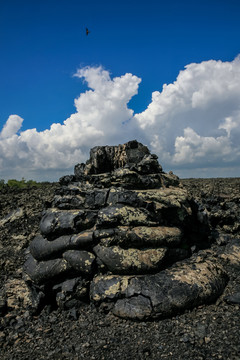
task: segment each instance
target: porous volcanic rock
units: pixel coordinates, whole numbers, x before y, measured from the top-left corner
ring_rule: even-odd
[[[205,214],[189,196],[186,190],[180,185],[178,177],[171,173],[166,174],[157,160],[157,156],[150,153],[147,147],[134,140],[122,145],[96,147],[91,150],[89,160],[84,164],[75,165],[75,175],[68,175],[60,179],[61,188],[57,191],[51,207],[44,211],[40,224],[40,232],[32,241],[24,267],[25,279],[35,297],[41,295],[41,304],[50,302],[63,308],[75,308],[81,306],[82,302],[91,301],[102,306],[106,303],[116,316],[134,319],[160,318],[170,316],[179,311],[215,300],[222,293],[227,281],[227,276],[220,263],[212,257],[204,257],[200,261],[191,252],[209,246],[209,229]]]

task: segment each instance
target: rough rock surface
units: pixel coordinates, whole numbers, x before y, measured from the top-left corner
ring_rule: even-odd
[[[163,318],[192,307],[216,300],[225,288],[228,278],[220,263],[207,258],[201,263],[195,263],[195,259],[187,260],[192,254],[193,250],[210,246],[209,227],[204,215],[194,201],[190,199],[187,192],[179,183],[179,179],[171,173],[165,174],[157,160],[157,156],[150,153],[147,147],[134,140],[122,145],[116,146],[95,147],[91,151],[89,160],[84,164],[76,165],[74,175],[60,178],[61,187],[53,200],[51,207],[45,210],[40,221],[40,233],[32,241],[24,268],[26,282],[41,301],[34,301],[36,312],[44,304],[56,305],[61,304],[62,308],[78,308],[83,301],[93,301],[97,306],[105,302],[116,316],[133,319],[144,319]],[[70,289],[65,291],[66,285]]]
[[[139,277],[123,277],[111,275],[109,276],[99,276],[94,279],[91,284],[91,298],[96,301],[118,299],[113,308],[113,313],[121,317],[136,319],[167,317],[179,312],[185,309],[200,305],[205,302],[210,302],[216,299],[222,292],[226,284],[226,274],[221,266],[217,266],[212,260],[202,260],[198,263],[195,258],[190,261],[180,262],[176,265],[166,270],[157,273],[157,274]]]
[[[211,304],[202,305],[165,319],[159,320],[135,322],[119,318],[108,312],[108,307],[112,303],[104,303],[98,308],[90,304],[82,303],[81,307],[75,310],[71,306],[71,299],[69,299],[70,307],[63,311],[61,306],[63,297],[68,296],[70,289],[79,286],[83,288],[80,278],[65,282],[58,298],[58,308],[50,311],[47,305],[40,314],[33,316],[25,307],[29,301],[23,302],[23,298],[27,299],[31,293],[26,291],[26,285],[21,278],[21,266],[23,262],[24,252],[30,241],[38,231],[42,207],[46,207],[52,200],[57,185],[52,184],[47,185],[43,188],[34,188],[19,190],[5,189],[0,192],[0,216],[1,220],[13,211],[22,206],[25,215],[1,226],[0,237],[1,286],[5,285],[9,295],[11,291],[12,307],[8,309],[4,308],[6,304],[4,297],[0,295],[0,309],[4,309],[4,313],[0,318],[0,347],[1,359],[5,360],[20,359],[100,359],[153,359],[193,359],[202,360],[223,359],[238,360],[240,351],[239,334],[239,324],[240,320],[239,303],[240,252],[238,252],[238,261],[230,262],[231,248],[235,247],[233,259],[237,259],[236,245],[240,240],[231,240],[231,237],[238,237],[239,233],[223,232],[224,216],[221,222],[222,226],[217,229],[222,232],[211,245],[210,249],[194,253],[197,263],[207,258],[211,258],[220,262],[230,277],[222,295]],[[223,208],[223,203],[233,199],[236,206],[233,210],[239,211],[240,187],[240,179],[224,178],[226,179],[187,179],[182,182],[189,192],[193,194],[200,204],[209,204],[208,210],[211,214],[211,202],[214,202],[216,207]],[[212,191],[212,183],[221,184],[221,206],[218,202],[219,193]],[[14,279],[20,280],[14,287],[21,296],[18,300],[11,289]],[[219,255],[228,254],[228,259]],[[234,218],[237,219],[237,211]]]
[[[44,208],[47,208],[51,203],[53,199],[55,190],[59,187],[59,183],[50,183],[39,187],[25,188],[21,189],[5,187],[0,190],[0,266],[1,270],[0,275],[0,287],[1,287],[9,275],[15,276],[16,270],[22,266],[25,257],[24,250],[28,247],[30,242],[36,234],[39,229],[39,223],[41,219],[41,214]]]
[[[226,244],[229,238],[240,237],[240,199],[239,195],[240,191],[240,178],[228,178],[226,182],[226,178],[211,178],[209,179],[186,179],[182,180],[184,187],[190,191],[195,200],[199,205],[202,213],[206,214],[208,218],[209,224],[212,230],[212,234],[214,238],[220,245]]]

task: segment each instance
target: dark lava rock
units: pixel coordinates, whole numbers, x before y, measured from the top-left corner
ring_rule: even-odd
[[[240,351],[239,334],[240,311],[237,303],[228,304],[224,299],[233,295],[239,293],[240,262],[239,239],[231,242],[231,238],[239,237],[238,229],[231,225],[217,225],[213,228],[220,236],[211,237],[211,249],[202,251],[194,244],[189,250],[194,252],[191,263],[200,264],[207,260],[217,263],[221,263],[228,274],[229,280],[222,295],[216,300],[173,315],[169,318],[145,321],[152,308],[149,299],[141,295],[132,297],[131,309],[142,306],[138,314],[143,314],[141,321],[131,321],[111,315],[117,301],[96,302],[99,306],[95,307],[92,302],[88,303],[89,286],[92,276],[85,280],[81,276],[55,280],[52,284],[37,285],[34,293],[33,282],[28,283],[22,280],[20,268],[23,262],[24,252],[30,241],[37,233],[43,207],[50,207],[54,194],[64,193],[58,184],[46,184],[42,187],[25,189],[0,189],[1,204],[0,209],[0,220],[18,208],[22,208],[24,215],[1,226],[0,237],[0,259],[1,271],[0,275],[2,290],[0,294],[0,306],[3,311],[0,317],[0,336],[1,360],[42,359],[76,359],[114,360],[120,357],[124,360],[133,359],[191,359],[202,360],[225,359],[238,360]],[[129,240],[131,248],[160,247],[167,246],[169,252],[181,245],[181,250],[186,250],[186,244],[180,239],[185,239],[186,232],[181,227],[160,226],[156,227],[138,227],[131,228],[122,226],[104,229],[89,229],[91,245],[83,245],[62,250],[56,256],[68,250],[76,249],[88,251],[99,243],[111,246],[118,245],[127,250]],[[224,179],[183,179],[184,186],[197,200],[201,212],[211,212],[214,206],[223,206],[224,201],[234,200],[238,207],[236,215],[239,219],[240,178],[226,178]],[[45,306],[39,314],[30,312],[34,300],[38,309],[40,303]],[[48,286],[52,293],[52,297],[44,299],[43,295],[48,293]],[[72,185],[67,194],[75,192],[76,188]],[[49,301],[55,301],[55,307],[48,307]],[[79,234],[59,235],[73,237]],[[151,275],[139,275],[135,277],[153,276]],[[75,196],[82,196],[76,190]],[[99,272],[98,276],[108,274]],[[112,274],[109,274],[113,285]],[[128,275],[120,276],[124,278]]]
[[[90,289],[84,285],[85,298],[96,304],[114,302],[111,307],[114,314],[124,318],[141,319],[171,316],[177,312],[214,300],[222,293],[227,281],[227,277],[221,265],[212,259],[207,258],[201,263],[195,265],[195,261],[183,260],[190,256],[193,247],[203,248],[210,245],[208,223],[204,214],[189,196],[187,192],[179,183],[179,179],[173,173],[165,174],[155,155],[150,153],[147,147],[134,140],[122,145],[97,147],[93,148],[90,153],[90,159],[84,164],[76,165],[74,176],[67,176],[61,179],[61,186],[52,202],[52,206],[43,213],[40,225],[40,234],[35,237],[30,246],[30,253],[24,265],[28,285],[36,290],[36,286],[40,286],[47,299],[62,307],[77,307],[81,302],[73,289],[66,294],[64,286],[81,282],[90,283]]]
[[[113,309],[113,313],[119,316],[133,319],[154,318],[170,316],[184,309],[193,307],[197,305],[215,300],[223,291],[226,285],[228,278],[221,265],[208,260],[198,263],[194,259],[189,261],[185,261],[169,268],[154,275],[147,275],[139,277],[124,277],[104,275],[97,277],[92,281],[90,294],[92,300],[97,302],[105,300],[117,300]]]
[[[227,303],[232,304],[240,304],[240,292],[236,292],[238,293],[235,293],[224,298],[226,299],[224,299]]]
[[[210,178],[208,179],[183,179],[181,181],[185,188],[189,190],[200,206],[201,212],[205,212],[208,216],[209,224],[213,232],[213,237],[217,240],[223,236],[240,237],[240,195],[239,197],[240,189],[240,178]],[[219,240],[222,244],[222,239]]]
[[[16,269],[18,269],[22,266],[25,257],[24,252],[33,238],[39,230],[39,223],[41,219],[43,209],[48,207],[52,202],[54,196],[54,192],[59,188],[59,183],[44,183],[36,187],[31,187],[22,189],[5,186],[0,189],[0,269],[0,288],[5,281],[6,277],[12,276],[16,276]]]

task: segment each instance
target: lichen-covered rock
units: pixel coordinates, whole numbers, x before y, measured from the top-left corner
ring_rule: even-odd
[[[147,211],[149,210],[135,208],[132,206],[125,206],[120,204],[115,206],[109,206],[99,211],[98,215],[97,226],[98,228],[115,226],[116,225],[134,226],[141,225],[157,225],[156,220],[155,223],[151,217],[151,213]]]
[[[142,226],[132,227],[124,226],[120,226],[113,229],[106,229],[96,230],[94,233],[95,238],[100,240],[100,243],[105,246],[110,246],[119,244],[122,248],[132,247],[137,248],[166,246],[173,247],[181,244],[183,234],[181,229],[177,227],[157,226]]]
[[[149,249],[143,250],[131,248],[127,249],[123,249],[118,246],[108,247],[97,245],[93,249],[98,258],[105,264],[108,270],[115,274],[140,274],[152,272],[155,272],[163,267],[163,265],[167,251],[166,248]]]
[[[192,255],[192,249],[204,248],[209,242],[208,222],[200,216],[198,206],[189,196],[186,190],[179,183],[178,177],[171,173],[165,174],[155,155],[150,153],[147,147],[134,140],[122,145],[96,147],[91,150],[89,160],[84,164],[75,165],[74,175],[68,175],[60,179],[60,187],[57,191],[51,206],[43,214],[40,224],[40,233],[32,241],[24,268],[28,278],[28,285],[37,291],[45,292],[45,301],[53,301],[62,308],[67,308],[81,306],[82,301],[87,299],[97,304],[104,302],[112,302],[113,314],[134,319],[140,319],[170,316],[175,312],[215,299],[221,292],[226,282],[224,270],[216,263],[207,260],[203,263],[190,262],[186,259]]]
[[[21,313],[31,310],[33,313],[38,310],[41,305],[44,294],[40,291],[36,292],[33,288],[31,290],[26,282],[22,279],[12,278],[13,279],[8,279],[1,290],[0,295],[0,315],[4,315],[8,311],[12,311],[16,314],[21,315]]]
[[[240,239],[234,239],[228,243],[226,247],[219,255],[219,257],[225,262],[234,266],[235,267],[240,268]]]
[[[138,277],[132,276],[125,277],[104,275],[94,278],[91,284],[90,296],[92,300],[96,302],[114,300],[115,304],[113,310],[114,314],[126,318],[138,319],[149,318],[156,318],[170,316],[184,309],[188,309],[206,302],[210,302],[216,299],[222,292],[227,282],[227,277],[225,272],[221,265],[212,261],[206,260],[201,262],[185,261],[153,275],[146,275]]]
[[[69,250],[63,253],[63,257],[70,265],[73,269],[85,275],[88,275],[92,273],[94,265],[95,257],[92,253],[86,251],[74,250]]]
[[[4,287],[7,301],[7,307],[13,309],[17,310],[24,309],[26,310],[31,305],[32,301],[31,294],[30,290],[26,284],[22,279],[9,279],[6,283]]]

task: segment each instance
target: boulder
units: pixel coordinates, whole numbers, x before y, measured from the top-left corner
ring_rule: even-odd
[[[94,265],[95,257],[92,253],[86,251],[74,250],[69,250],[63,253],[63,258],[69,263],[72,268],[81,273],[85,275],[88,275],[92,273]]]
[[[192,260],[188,261],[185,261],[153,275],[146,275],[138,277],[127,276],[123,277],[113,275],[109,276],[102,275],[94,278],[91,284],[90,295],[92,300],[96,302],[107,301],[114,301],[113,313],[124,318],[136,319],[161,318],[172,316],[182,310],[189,309],[207,302],[208,303],[215,300],[223,291],[226,285],[228,279],[226,274],[221,265],[213,261],[207,260],[198,263]]]
[[[141,226],[133,227],[123,226],[119,226],[114,229],[106,229],[96,230],[94,233],[95,238],[100,240],[100,243],[105,246],[110,246],[119,244],[122,248],[132,247],[136,248],[149,247],[154,247],[164,246],[173,247],[181,244],[183,234],[181,229],[177,227],[157,226]]]
[[[87,246],[93,244],[93,231],[84,231],[77,234],[69,235],[64,235],[59,237],[54,240],[50,241],[45,238],[41,235],[37,235],[32,241],[30,245],[30,251],[33,257],[37,260],[45,260],[53,258],[59,256],[61,256],[64,251],[68,250],[72,250],[86,247]]]
[[[163,266],[167,251],[165,248],[149,249],[143,250],[131,248],[127,249],[123,249],[118,246],[108,247],[102,246],[98,244],[98,245],[93,248],[94,252],[99,259],[105,264],[108,270],[115,274],[139,274],[159,271]]]
[[[222,292],[227,280],[226,274],[216,259],[208,258],[199,263],[192,256],[192,249],[200,249],[210,245],[208,222],[186,190],[180,185],[178,177],[172,173],[165,173],[157,160],[157,156],[151,153],[146,146],[134,140],[118,146],[101,146],[93,148],[90,152],[90,159],[84,164],[77,164],[74,169],[74,175],[68,175],[60,179],[60,185],[50,207],[43,212],[39,228],[40,232],[32,241],[24,268],[28,284],[33,290],[43,293],[45,301],[52,301],[63,309],[81,306],[83,301],[90,301],[98,306],[102,303],[113,303],[110,307],[115,315],[126,318],[137,319],[146,319],[169,316],[177,312],[207,302],[214,301]]]

